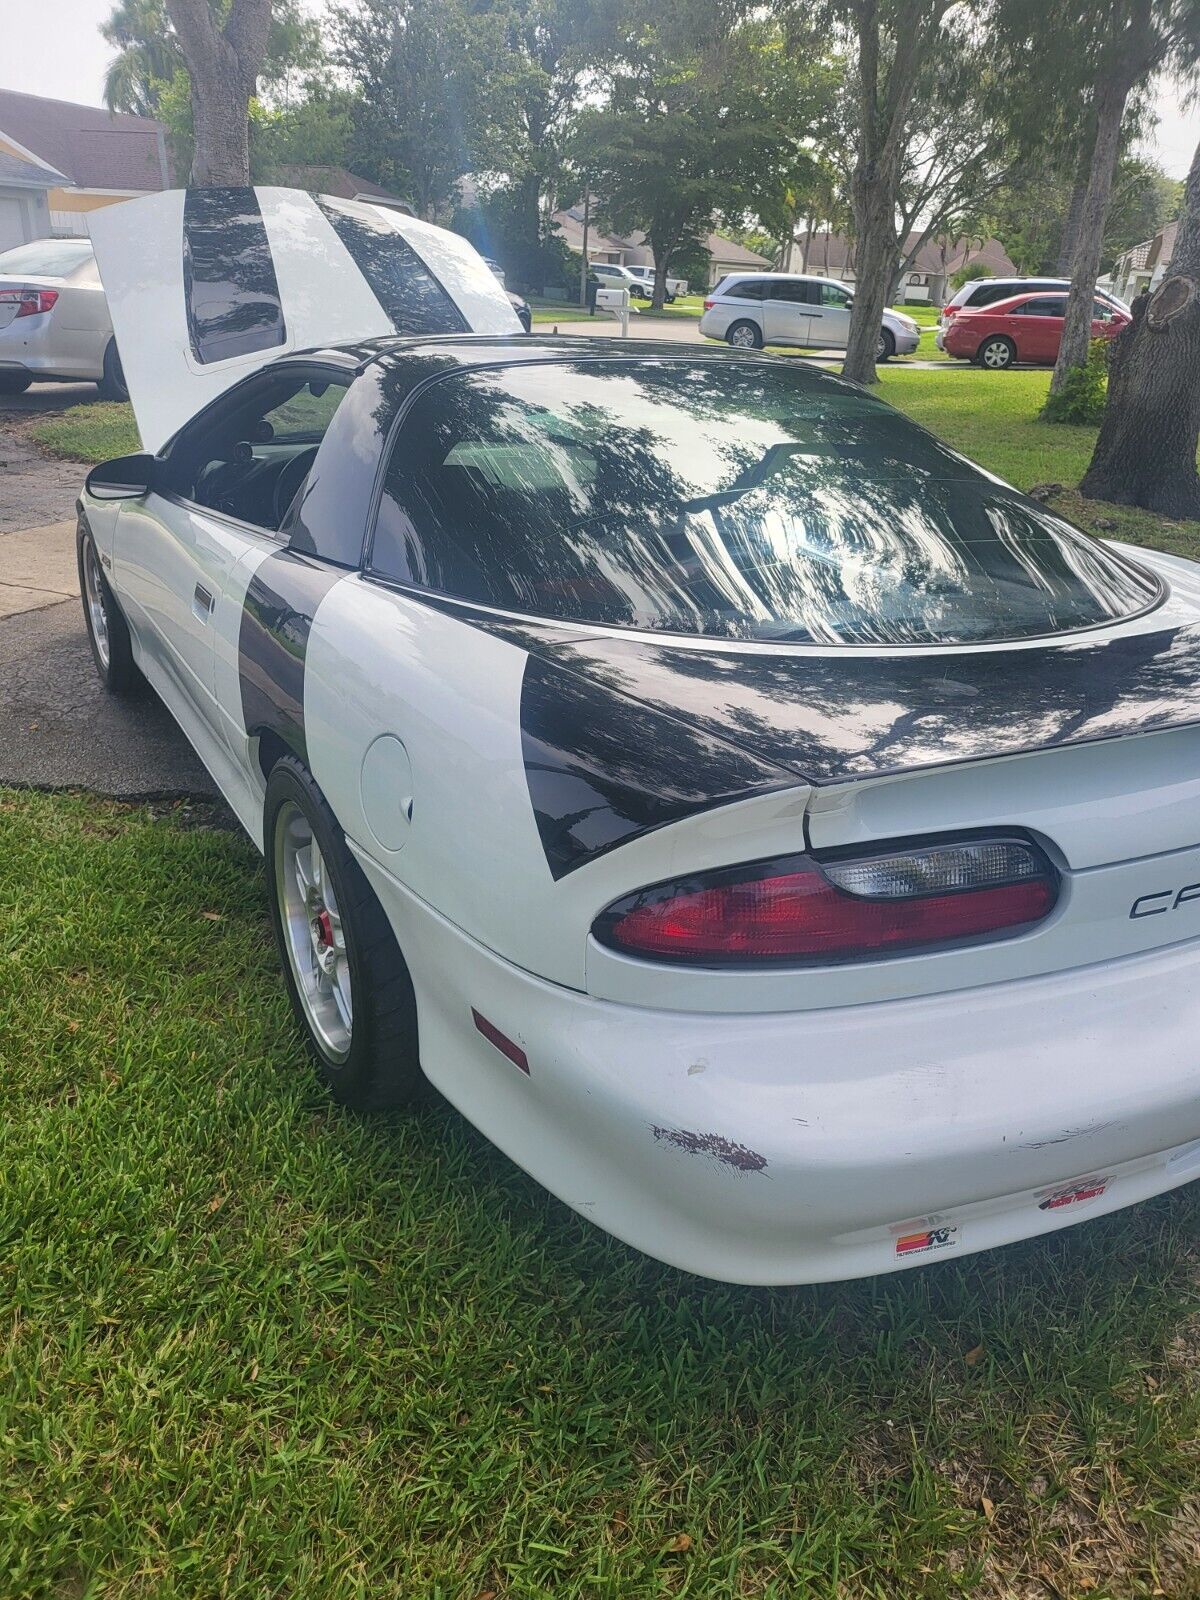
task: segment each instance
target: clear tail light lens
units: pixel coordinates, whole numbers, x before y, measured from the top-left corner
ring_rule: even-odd
[[[610,905],[593,926],[594,937],[613,949],[650,959],[711,965],[806,964],[869,959],[921,948],[1014,934],[1045,919],[1058,895],[1058,874],[1043,852],[1030,841],[1011,838],[982,838],[915,845],[872,854],[818,861],[809,855],[758,863],[651,886]]]
[[[18,289],[16,290],[0,290],[0,305],[17,303],[16,319],[50,311],[56,303],[59,296],[57,291],[50,290]]]

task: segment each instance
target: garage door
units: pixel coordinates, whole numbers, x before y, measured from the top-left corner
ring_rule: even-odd
[[[27,241],[27,237],[24,205],[19,199],[0,196],[0,251],[7,250]]]

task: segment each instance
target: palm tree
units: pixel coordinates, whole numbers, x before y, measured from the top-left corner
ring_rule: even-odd
[[[101,34],[118,52],[107,68],[104,81],[104,98],[109,109],[147,116],[157,116],[162,88],[183,64],[162,0],[120,0],[107,20],[99,26]]]

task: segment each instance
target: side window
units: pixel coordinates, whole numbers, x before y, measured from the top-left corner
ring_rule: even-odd
[[[849,291],[839,285],[824,283],[821,287],[820,302],[822,306],[834,308],[845,308],[852,297]]]
[[[808,304],[812,303],[812,290],[816,287],[804,280],[776,280],[770,284],[770,298],[791,303]]]
[[[769,286],[766,281],[749,279],[740,281],[731,286],[727,293],[736,298],[748,300],[762,301],[766,299]]]
[[[310,471],[323,436],[346,393],[345,377],[292,367],[266,377],[258,375],[224,395],[179,434],[164,464],[165,490],[197,505],[275,533],[281,528]]]
[[[1041,297],[1030,301],[1022,308],[1024,314],[1033,316],[1050,317],[1062,317],[1065,313],[1065,297]]]

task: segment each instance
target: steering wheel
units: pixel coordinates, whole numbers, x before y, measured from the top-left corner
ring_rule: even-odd
[[[272,507],[275,530],[281,529],[296,496],[304,484],[317,454],[315,445],[300,452],[284,465],[275,482]]]

